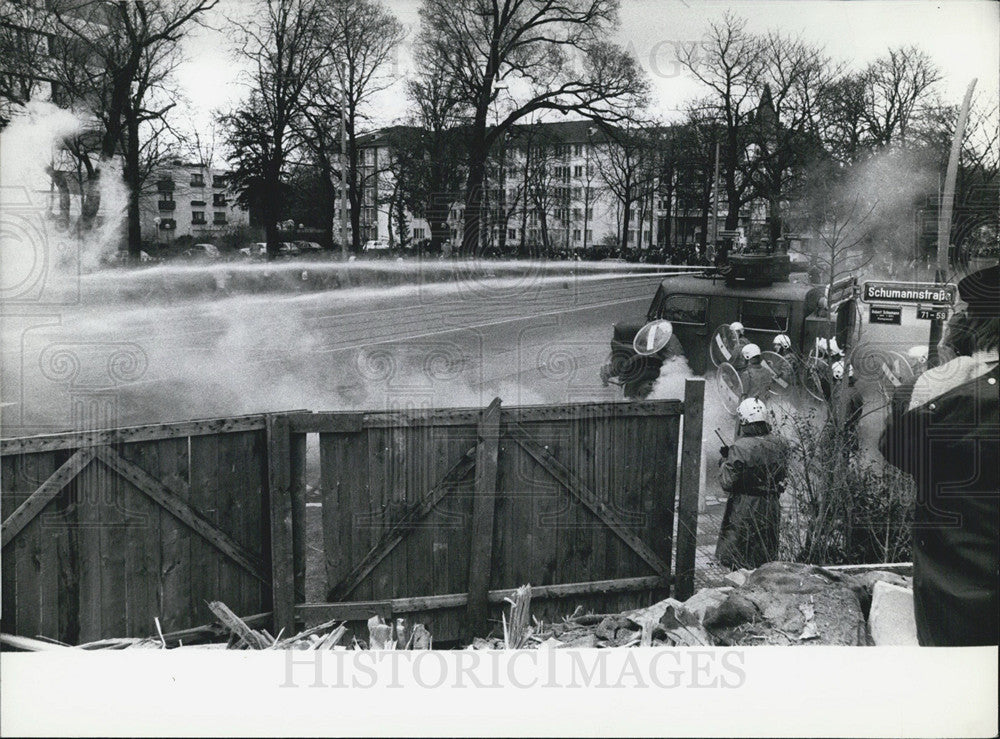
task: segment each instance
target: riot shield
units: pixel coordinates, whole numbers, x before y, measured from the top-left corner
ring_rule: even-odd
[[[785,395],[791,391],[795,381],[794,368],[790,361],[778,353],[771,351],[764,351],[761,355],[761,363],[771,374],[773,378],[769,391],[770,394],[781,396]]]
[[[721,324],[713,335],[710,341],[709,348],[709,355],[713,366],[718,367],[725,362],[732,363],[739,348],[739,340],[737,334],[732,330],[728,324]]]
[[[803,365],[800,378],[801,384],[811,396],[821,401],[827,401],[830,397],[833,381],[831,367],[826,360],[812,356],[811,355]]]
[[[909,359],[901,353],[879,346],[863,343],[852,352],[850,363],[854,370],[856,379],[869,382],[877,386],[884,399],[890,399],[898,387],[914,378],[915,374]]]
[[[742,381],[737,370],[729,362],[723,362],[718,367],[716,375],[716,388],[724,407],[731,415],[735,415],[738,407],[743,397],[744,390]]]
[[[638,355],[647,356],[657,353],[666,346],[673,334],[671,321],[660,319],[648,323],[639,330],[633,340],[633,348]]]

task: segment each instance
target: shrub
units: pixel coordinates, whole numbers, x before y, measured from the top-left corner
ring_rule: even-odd
[[[830,413],[814,410],[807,412],[796,412],[784,420],[785,433],[791,442],[791,458],[788,472],[781,541],[781,559],[811,564],[862,564],[905,561],[910,559],[910,528],[914,498],[913,480],[887,463],[877,453],[870,457],[853,448],[843,426],[830,421]]]

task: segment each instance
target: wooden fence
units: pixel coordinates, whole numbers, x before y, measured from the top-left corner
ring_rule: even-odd
[[[273,611],[273,627],[287,633],[322,620],[402,616],[425,623],[440,644],[486,633],[510,589],[532,583],[534,615],[556,617],[579,606],[601,612],[646,604],[671,592],[682,598],[692,591],[704,381],[690,380],[683,400],[506,408],[498,400],[485,409],[361,413],[292,413],[0,441],[3,487],[3,631],[48,636],[72,643],[107,637],[148,635],[155,615],[168,631],[208,622],[204,600],[221,599],[242,615]],[[319,434],[322,540],[307,541],[306,434]],[[322,576],[329,603],[306,603],[306,548],[322,549]]]

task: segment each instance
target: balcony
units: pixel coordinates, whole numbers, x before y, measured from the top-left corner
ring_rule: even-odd
[[[193,200],[189,202],[191,202],[191,206],[194,207],[205,207],[206,203],[206,201],[202,200]]]
[[[203,177],[197,176],[199,177],[192,177],[189,183],[190,187],[205,187],[205,182]]]
[[[176,210],[176,201],[170,200],[162,200],[158,202],[158,210],[162,212],[167,212]]]

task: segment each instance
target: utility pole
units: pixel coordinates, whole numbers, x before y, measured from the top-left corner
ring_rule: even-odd
[[[972,96],[977,80],[973,79],[968,86],[960,112],[952,142],[939,212],[937,246],[937,264],[935,280],[939,284],[947,281],[948,261],[948,251],[959,157]],[[941,339],[943,331],[943,321],[936,318],[931,322],[928,350],[928,367],[935,367],[938,362],[937,346]]]
[[[716,140],[715,149],[713,191],[713,195],[712,240],[710,245],[712,261],[714,260],[718,243],[718,221],[719,199],[720,159],[720,143]],[[710,256],[706,253],[706,257]]]
[[[343,261],[347,261],[347,168],[348,164],[347,149],[346,114],[345,105],[346,97],[343,90],[341,90],[340,101],[340,199],[340,231],[341,257]]]

